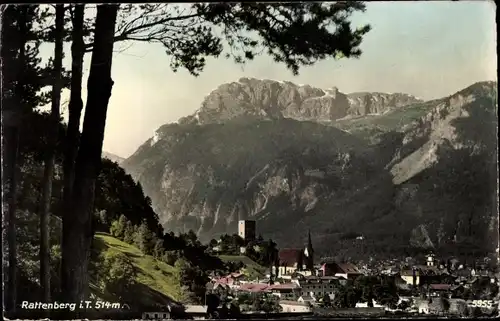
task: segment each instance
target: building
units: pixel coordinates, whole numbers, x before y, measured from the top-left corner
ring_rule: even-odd
[[[294,283],[285,283],[281,284],[274,284],[269,286],[269,288],[268,288],[273,295],[277,296],[282,300],[296,300],[300,297],[301,291],[300,287],[298,284]]]
[[[300,272],[305,275],[312,275],[314,271],[314,250],[312,244],[310,231],[308,234],[308,240],[305,248],[301,249],[294,248],[282,249],[278,252],[278,272],[273,267],[273,272],[277,277],[281,277],[287,275],[292,275],[293,273]]]
[[[323,276],[333,276],[342,277],[346,279],[354,279],[363,274],[359,270],[354,264],[348,263],[342,263],[328,262],[323,264],[320,268],[320,274]]]
[[[404,269],[406,270],[402,270],[400,274],[401,278],[402,279],[409,285],[415,286],[419,286],[420,284],[420,273],[418,270],[414,269]]]
[[[253,241],[256,239],[256,221],[252,220],[240,220],[238,226],[238,235],[243,239],[248,242]]]
[[[273,266],[273,274],[279,277],[292,274],[301,269],[303,265],[303,257],[301,249],[294,249],[288,248],[290,249],[280,249],[278,253],[278,271],[275,271],[275,268]]]
[[[449,284],[430,284],[428,289],[429,295],[430,296],[432,297],[445,296],[449,298],[451,295],[452,290],[453,286]]]
[[[325,294],[328,294],[333,300],[335,289],[341,285],[346,284],[342,281],[347,281],[341,278],[335,277],[318,277],[313,276],[309,277],[305,277],[294,281],[300,286],[301,292],[301,296],[306,297],[311,297],[317,300],[324,297]]]
[[[206,319],[206,316],[208,308],[206,305],[185,305],[185,313],[193,319],[196,320],[201,320]]]
[[[279,303],[283,310],[281,311],[284,313],[291,313],[295,312],[296,313],[306,313],[311,312],[311,308],[307,303],[295,301],[282,300],[281,299]]]
[[[427,262],[426,260],[427,266],[432,267],[436,265],[437,261],[434,254],[431,253],[427,255]]]

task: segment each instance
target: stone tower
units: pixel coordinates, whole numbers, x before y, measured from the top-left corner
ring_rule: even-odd
[[[255,241],[256,237],[256,221],[250,220],[240,220],[238,226],[238,235],[247,242]]]

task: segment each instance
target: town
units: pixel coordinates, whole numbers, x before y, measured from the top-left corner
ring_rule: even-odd
[[[240,220],[238,226],[238,233],[230,237],[236,240],[231,250],[231,241],[224,237],[211,243],[211,250],[226,259],[241,260],[237,270],[229,275],[221,276],[213,275],[206,286],[205,305],[185,305],[185,312],[194,319],[217,318],[243,318],[264,313],[275,318],[297,316],[372,316],[452,316],[465,317],[498,316],[500,273],[488,262],[488,258],[477,260],[470,266],[455,258],[442,259],[429,252],[424,261],[409,257],[403,260],[391,260],[375,262],[337,262],[327,259],[316,259],[310,233],[304,248],[289,248],[275,249],[275,254],[268,254],[270,265],[260,274],[252,266],[245,266],[244,261],[256,263],[251,258],[264,250],[262,237],[256,238],[256,221]],[[143,312],[143,319],[157,319],[168,318],[168,312]],[[238,311],[234,310],[233,300],[238,302]]]

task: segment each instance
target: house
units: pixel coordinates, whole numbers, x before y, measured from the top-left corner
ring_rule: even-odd
[[[357,302],[355,306],[355,308],[367,308],[369,307],[368,302]],[[373,301],[373,308],[383,308],[385,309],[386,307],[380,304],[375,301]]]
[[[277,296],[281,299],[286,300],[295,300],[299,297],[301,293],[301,289],[299,285],[295,283],[285,283],[281,284],[276,284],[269,286],[269,290],[272,294]]]
[[[206,318],[206,316],[208,308],[206,305],[185,305],[185,313],[189,316],[196,320],[201,320]]]
[[[217,282],[211,281],[206,284],[206,291],[210,291],[209,292],[221,290],[226,291],[230,291],[231,289],[228,284],[224,284]]]
[[[320,269],[322,276],[332,276],[343,277],[346,279],[354,279],[362,274],[354,264],[348,263],[343,263],[327,262],[322,265]]]
[[[447,284],[430,284],[428,288],[429,294],[431,296],[435,296],[433,297],[440,296],[445,296],[450,297],[452,291],[453,285]]]
[[[429,314],[430,312],[429,306],[429,302],[426,300],[421,300],[423,301],[419,301],[417,305],[417,309],[419,314]]]
[[[303,302],[284,300],[280,300],[279,304],[283,308],[282,312],[287,313],[307,313],[312,311],[310,306],[307,302]]]
[[[415,269],[405,269],[400,272],[400,278],[409,285],[415,286],[419,286],[420,284],[420,271],[419,271]]]
[[[239,273],[232,273],[226,276],[222,277],[216,277],[212,278],[211,282],[208,282],[212,284],[207,284],[207,289],[214,290],[220,287],[226,289],[235,289],[239,287],[241,283],[242,279],[246,276],[244,274],[237,272]]]
[[[270,286],[269,284],[255,283],[247,283],[245,284],[241,284],[239,288],[237,288],[237,291],[251,292],[254,293],[262,293],[267,292],[267,293],[271,292],[270,290]]]
[[[309,305],[312,305],[316,303],[316,301],[313,297],[306,295],[304,295],[298,298],[300,299],[296,300],[301,303],[305,303]]]
[[[343,279],[343,280],[337,277],[316,277],[312,276],[310,277],[306,277],[295,281],[300,287],[302,296],[309,296],[317,300],[327,294],[333,299],[334,293],[336,288],[347,280]]]

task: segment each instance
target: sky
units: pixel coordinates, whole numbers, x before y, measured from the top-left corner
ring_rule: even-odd
[[[182,69],[175,73],[170,69],[168,57],[160,45],[140,43],[126,44],[127,50],[121,51],[125,45],[116,43],[111,76],[115,82],[108,109],[103,150],[127,158],[163,124],[174,122],[198,109],[204,97],[221,84],[236,81],[242,77],[250,77],[283,80],[324,88],[336,87],[343,93],[360,91],[401,92],[411,94],[426,100],[447,96],[478,81],[497,80],[495,4],[490,1],[410,1],[406,2],[371,2],[366,4],[367,10],[352,17],[352,27],[368,24],[373,28],[365,37],[360,47],[364,54],[358,59],[325,60],[309,67],[303,67],[298,76],[294,76],[284,65],[276,64],[269,56],[260,56],[243,67],[223,58],[209,59],[206,68],[198,78]],[[87,78],[90,58],[88,53],[84,65],[84,86]],[[51,55],[53,49],[45,46],[40,52],[47,57]],[[69,69],[71,61],[68,44],[65,64]],[[64,91],[62,101],[67,103],[69,93]],[[84,87],[83,98],[85,103],[87,93]]]

